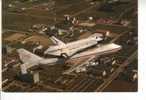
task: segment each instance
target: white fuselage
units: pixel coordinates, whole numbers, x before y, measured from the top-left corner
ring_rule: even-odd
[[[54,65],[58,63],[62,63],[67,60],[63,59],[57,58],[46,58],[48,59],[40,57],[22,48],[23,49],[18,49],[17,51],[19,54],[19,56],[21,60],[24,63],[21,66],[21,71],[23,74],[27,73],[27,69],[28,69],[36,65]],[[95,55],[97,56],[107,54],[114,52],[116,52],[120,50],[121,48],[121,46],[111,43],[111,44],[104,45],[100,47],[98,47],[94,49],[78,53],[69,58],[68,60],[72,60],[83,57]]]

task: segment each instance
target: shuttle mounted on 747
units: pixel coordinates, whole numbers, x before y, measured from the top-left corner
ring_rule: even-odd
[[[71,42],[69,43],[65,43],[53,36],[52,35],[51,39],[55,44],[54,46],[50,46],[44,53],[44,55],[52,55],[57,57],[51,58],[45,58],[39,57],[39,56],[32,53],[22,48],[20,49],[18,49],[18,51],[20,59],[23,63],[21,66],[21,72],[22,74],[26,74],[28,69],[36,65],[55,65],[57,63],[65,62],[66,60],[70,60],[75,59],[86,56],[95,55],[101,55],[113,52],[115,52],[121,49],[121,46],[117,45],[113,43],[101,46],[102,47],[96,47],[95,49],[91,50],[86,50],[89,48],[93,46],[97,46],[98,42],[102,41],[103,39],[101,35],[99,34],[95,34],[91,36],[90,36],[87,38],[76,41]]]

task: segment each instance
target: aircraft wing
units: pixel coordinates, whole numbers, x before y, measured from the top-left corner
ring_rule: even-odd
[[[53,36],[51,37],[50,38],[54,44],[64,46],[65,44],[65,43]]]
[[[97,56],[92,56],[90,57],[84,61],[81,62],[84,62],[78,65],[73,66],[67,70],[62,73],[65,74],[69,74],[73,72],[74,71],[76,71],[82,69],[84,67],[86,67],[84,66],[90,62],[88,61],[90,61],[96,57]]]
[[[105,45],[104,46],[98,47],[95,49],[87,51],[82,52],[75,55],[70,58],[71,60],[74,59],[80,59],[82,57],[86,57],[86,56],[90,58],[84,60],[85,61],[81,61],[81,63],[80,63],[76,65],[76,64],[67,70],[62,73],[65,74],[69,74],[73,72],[74,71],[80,70],[79,71],[81,70],[79,69],[85,68],[85,65],[89,63],[87,62],[89,62],[96,57],[102,55],[104,55],[119,51],[119,49],[120,51],[122,47],[119,45],[117,45],[113,43]],[[89,56],[90,54],[90,57]]]

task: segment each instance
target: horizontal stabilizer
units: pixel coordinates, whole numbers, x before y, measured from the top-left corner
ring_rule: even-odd
[[[21,48],[22,49],[19,49],[17,50],[19,54],[20,60],[24,63],[32,63],[37,62],[41,60],[42,60],[44,59],[26,50]]]

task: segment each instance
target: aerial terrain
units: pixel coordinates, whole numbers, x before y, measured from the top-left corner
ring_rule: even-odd
[[[137,9],[137,0],[2,0],[2,90],[6,92],[134,92],[138,91],[138,56],[137,52],[138,50]],[[57,52],[64,52],[59,54],[59,56],[55,57],[51,55],[45,55],[49,53],[46,51],[56,45],[51,39],[55,40],[61,50]],[[52,65],[44,64],[54,60],[54,58],[61,63],[56,63]],[[92,35],[94,38],[95,35],[99,35],[93,40],[98,42],[95,45],[92,41]],[[77,42],[85,39],[87,39],[87,45],[83,42]],[[76,44],[70,47],[65,46],[71,43],[76,43]],[[70,48],[75,49],[74,53],[67,53],[72,49],[68,49]],[[37,58],[43,58],[43,61],[37,60]],[[90,44],[92,45],[85,48],[83,47]],[[28,55],[22,52],[29,52]],[[63,46],[67,49],[62,49]],[[116,50],[112,48],[117,47]],[[23,67],[25,70],[24,72]]]

